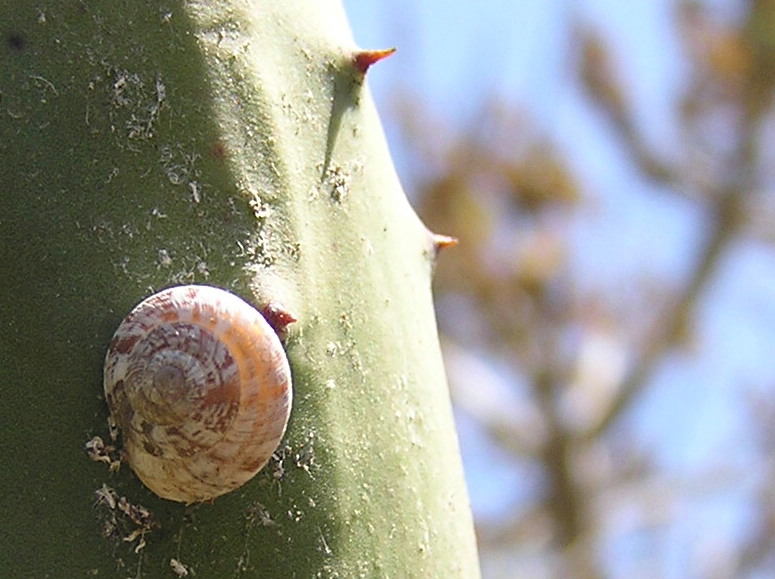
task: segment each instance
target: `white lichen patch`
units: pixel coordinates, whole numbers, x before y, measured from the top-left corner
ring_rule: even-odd
[[[256,525],[259,525],[263,527],[274,527],[276,524],[266,507],[259,502],[255,502],[248,506],[246,513],[246,517],[248,521],[249,529]]]
[[[112,110],[110,115],[111,131],[121,134],[121,128],[130,140],[149,139],[155,136],[156,126],[162,112],[167,106],[167,88],[161,76],[150,79],[145,75],[116,67],[108,66],[103,74],[95,76],[88,87],[92,90],[104,85]]]
[[[120,453],[114,445],[106,444],[100,436],[95,436],[88,441],[85,446],[88,455],[93,461],[102,462],[108,465],[111,472],[116,472],[119,468],[121,463],[120,458]]]
[[[171,568],[174,573],[179,577],[189,577],[189,568],[184,564],[175,558],[171,558],[169,562]]]
[[[237,571],[243,573],[251,570],[251,545],[256,543],[251,537],[258,528],[258,533],[265,532],[281,533],[279,527],[269,511],[264,505],[259,502],[254,502],[249,505],[245,511],[245,520],[244,541],[242,551],[237,562]]]
[[[107,539],[119,540],[129,543],[134,543],[134,552],[138,553],[146,546],[145,535],[158,525],[154,520],[149,510],[143,506],[130,502],[125,496],[120,496],[111,488],[104,484],[100,488],[95,490],[95,506],[102,525],[102,535]]]
[[[286,445],[286,446],[277,449],[273,454],[270,459],[267,469],[271,474],[273,482],[276,483],[278,491],[278,496],[282,495],[282,480],[285,475],[285,468],[284,463],[286,456],[290,455],[292,448]]]
[[[201,193],[202,189],[202,185],[197,181],[192,181],[188,183],[191,194],[191,200],[195,203],[200,203],[202,198]]]
[[[330,198],[336,203],[341,204],[350,193],[349,176],[347,172],[340,166],[334,166],[327,169],[325,177],[325,182],[329,189]]]
[[[186,185],[190,187],[190,183],[197,182],[199,194],[201,194],[201,187],[198,183],[199,172],[196,166],[201,159],[200,153],[185,150],[179,145],[172,146],[168,145],[162,145],[159,150],[159,163],[166,177],[172,185]]]
[[[166,249],[159,249],[157,253],[157,267],[162,268],[162,267],[167,268],[171,266],[173,262],[171,255],[170,257],[170,252]]]
[[[302,470],[314,480],[313,471],[318,468],[315,458],[314,444],[315,444],[315,431],[309,431],[305,444],[295,453],[294,460],[296,466]]]

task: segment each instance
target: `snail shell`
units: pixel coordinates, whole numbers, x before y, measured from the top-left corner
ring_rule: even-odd
[[[107,353],[104,371],[104,388],[112,419],[121,431],[126,456],[131,467],[146,486],[163,498],[188,503],[206,501],[236,489],[253,477],[266,464],[282,438],[290,413],[292,391],[289,365],[279,339],[260,312],[235,295],[213,287],[191,285],[170,288],[148,297],[133,309],[116,330]]]

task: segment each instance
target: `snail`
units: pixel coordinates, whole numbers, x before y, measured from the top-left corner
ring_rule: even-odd
[[[207,501],[238,488],[253,477],[268,461],[283,437],[290,413],[292,390],[289,364],[277,334],[260,312],[234,294],[209,286],[187,285],[166,289],[149,297],[136,306],[120,324],[113,337],[106,356],[104,371],[104,388],[112,423],[121,431],[126,460],[145,485],[162,498],[187,503]],[[280,316],[282,326],[294,320],[290,315]]]

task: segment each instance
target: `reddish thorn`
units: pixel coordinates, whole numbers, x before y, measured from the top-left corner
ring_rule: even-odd
[[[279,334],[284,330],[287,325],[297,321],[295,317],[291,314],[280,304],[276,302],[270,302],[261,309],[261,313],[273,329]]]
[[[225,143],[221,141],[216,141],[210,148],[210,154],[215,160],[222,161],[226,159],[228,155],[228,149]]]
[[[453,237],[448,236],[439,234],[432,234],[432,238],[434,249],[437,256],[441,250],[451,247],[454,247],[458,245],[458,239]]]
[[[360,51],[355,54],[353,59],[356,69],[362,74],[366,74],[366,73],[370,66],[396,52],[396,47],[380,50],[366,50]]]

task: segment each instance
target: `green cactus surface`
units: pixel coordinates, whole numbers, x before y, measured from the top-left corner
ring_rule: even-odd
[[[0,575],[11,577],[338,577],[476,577],[479,573],[473,527],[435,325],[429,280],[440,241],[416,218],[399,185],[364,76],[371,57],[354,46],[342,7],[334,0],[177,1],[104,0],[39,2],[0,0],[0,406],[1,489]],[[226,288],[257,305],[278,301],[298,320],[287,328],[285,343],[294,382],[293,410],[284,441],[267,467],[243,487],[210,503],[183,505],[153,496],[124,463],[116,472],[88,456],[85,445],[97,435],[111,445],[102,386],[103,359],[114,329],[136,303],[161,288],[190,282]]]

